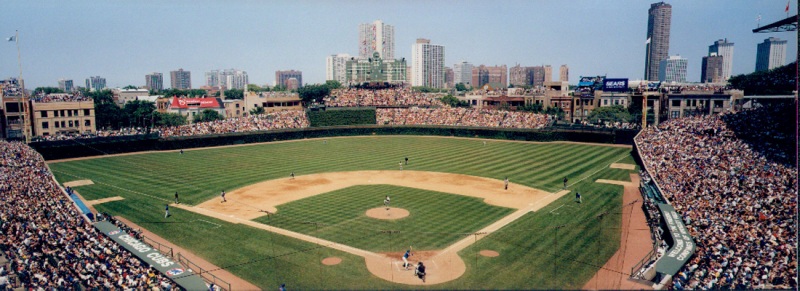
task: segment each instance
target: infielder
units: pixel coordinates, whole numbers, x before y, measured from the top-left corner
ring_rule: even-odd
[[[168,204],[165,204],[165,218],[168,218],[170,216],[169,212],[169,208]]]
[[[384,200],[384,204],[386,208],[386,210],[389,210],[390,201],[390,197],[387,195]]]
[[[402,257],[402,259],[404,263],[404,267],[407,271],[410,264],[408,262],[408,257],[412,255],[410,252],[410,249],[408,249],[404,254]]]
[[[563,189],[565,190],[567,189],[567,185],[568,181],[567,177],[564,177],[563,182]]]
[[[415,270],[415,275],[419,277],[423,282],[424,283],[425,282],[426,272],[426,268],[423,263],[423,262],[420,261],[417,266]]]
[[[509,180],[507,176],[504,181],[504,187],[506,191],[508,188]]]
[[[403,163],[401,162],[400,161],[399,166],[399,167],[402,172],[403,168]]]
[[[227,202],[225,198],[225,194],[226,194],[224,190],[222,190],[221,194],[222,202]]]

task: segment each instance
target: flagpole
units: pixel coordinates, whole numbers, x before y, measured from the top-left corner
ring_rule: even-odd
[[[28,104],[25,95],[25,89],[22,71],[21,52],[19,44],[19,34],[17,29],[15,32],[15,43],[17,48],[18,54],[19,75],[19,79],[21,90],[22,98],[21,96],[22,105],[24,113],[23,120],[23,127],[22,131],[25,138],[25,142],[30,143],[29,124]]]

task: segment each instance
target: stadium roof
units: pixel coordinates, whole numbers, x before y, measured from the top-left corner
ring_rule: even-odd
[[[764,33],[774,32],[797,31],[797,21],[798,15],[793,15],[795,16],[788,17],[782,20],[753,29],[753,33]]]

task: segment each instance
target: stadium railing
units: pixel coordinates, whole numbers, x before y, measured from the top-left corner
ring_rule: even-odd
[[[174,253],[172,248],[166,245],[161,244],[157,241],[147,237],[143,234],[139,236],[141,236],[141,241],[144,242],[152,247],[156,249],[163,254],[168,256],[174,258]]]
[[[176,258],[179,263],[180,264],[192,270],[194,273],[199,275],[203,278],[208,282],[212,283],[217,286],[221,290],[228,291],[232,291],[231,286],[229,282],[225,281],[194,263],[189,260],[178,252]]]

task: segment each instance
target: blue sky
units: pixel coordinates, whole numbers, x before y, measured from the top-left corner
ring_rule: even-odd
[[[165,86],[169,88],[169,71],[181,68],[192,71],[192,87],[204,85],[204,72],[214,69],[234,68],[247,71],[252,84],[273,84],[275,70],[303,70],[304,83],[319,83],[325,80],[325,57],[337,53],[358,54],[358,25],[379,19],[395,27],[395,55],[410,60],[412,43],[419,37],[444,46],[447,66],[463,60],[479,65],[553,65],[555,78],[561,63],[570,66],[570,83],[576,83],[579,75],[595,75],[639,79],[643,77],[647,18],[647,11],[652,1],[422,1],[366,1],[356,0],[334,1],[92,1],[4,1],[0,14],[0,36],[7,37],[19,30],[26,87],[56,86],[59,78],[73,79],[81,87],[88,76],[105,76],[109,87],[144,86],[144,75],[153,71],[163,73]],[[699,81],[702,57],[715,40],[725,38],[734,43],[733,75],[754,72],[757,44],[770,36],[788,40],[787,63],[797,59],[797,35],[793,32],[754,34],[757,15],[762,15],[762,24],[786,18],[785,0],[718,0],[696,1],[666,1],[673,6],[670,54],[689,58],[688,81]],[[0,78],[18,76],[17,53],[13,43],[5,42],[0,48]],[[791,13],[796,14],[796,1],[791,1]]]

